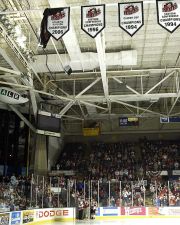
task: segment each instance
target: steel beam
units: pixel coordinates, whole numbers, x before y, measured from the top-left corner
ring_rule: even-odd
[[[149,94],[151,92],[158,86],[166,80],[176,72],[174,71],[171,72],[160,81],[155,85],[148,91],[144,94]]]
[[[99,109],[107,111],[107,108],[104,108],[102,107],[88,102],[80,100],[80,102],[84,104],[85,105],[91,106],[96,108],[100,108]]]
[[[134,89],[127,85],[125,85],[127,89],[138,95],[142,95]],[[120,84],[123,84],[123,82],[117,78],[115,77],[112,78]]]
[[[110,114],[111,108],[110,106],[109,95],[108,80],[106,74],[106,64],[105,51],[105,47],[102,42],[101,37],[99,34],[95,39],[96,43],[96,45],[98,56],[99,63],[101,75],[103,87],[104,93],[107,103],[109,111]],[[104,35],[104,32],[102,32],[102,35]]]
[[[168,113],[168,117],[170,115],[174,108],[180,96],[180,89],[177,94],[177,96],[171,108]]]
[[[145,108],[135,106],[121,101],[114,100],[113,102],[115,102],[119,104],[129,106],[129,107],[137,109],[143,111],[149,112],[149,113],[161,116],[165,117],[168,116],[157,112],[155,112],[147,109],[143,109]]]
[[[36,133],[36,129],[23,115],[17,108],[12,105],[8,105],[10,109],[16,113],[24,122],[32,131]]]

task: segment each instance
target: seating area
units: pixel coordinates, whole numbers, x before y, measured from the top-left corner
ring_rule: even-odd
[[[50,177],[45,177],[32,175],[28,177],[16,176],[14,174],[10,177],[0,177],[0,210],[15,210],[31,208],[64,207],[69,206],[74,207],[79,203],[93,201],[100,206],[180,206],[180,181],[179,176],[172,175],[175,170],[177,174],[180,169],[180,143],[167,141],[148,141],[144,139],[136,143],[92,143],[89,148],[84,144],[79,143],[75,144],[71,143],[67,145],[61,153],[60,159],[54,169],[59,170],[72,170],[77,173],[73,176],[67,176],[63,175]]]
[[[92,143],[90,147],[90,151],[86,151],[86,145],[78,144],[69,143],[67,149],[66,145],[60,156],[60,159],[55,167],[60,170],[64,169],[75,170],[76,172],[81,174],[88,179],[104,181],[115,180],[127,181],[135,180],[141,178],[148,179],[148,171],[161,171],[165,170],[167,171],[176,170],[180,170],[180,151],[178,151],[180,148],[180,142],[160,141],[149,141],[145,139],[135,143],[127,143],[123,142],[115,143]]]

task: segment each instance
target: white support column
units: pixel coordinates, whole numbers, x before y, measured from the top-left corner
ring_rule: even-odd
[[[108,105],[109,111],[110,113],[110,108],[109,91],[107,78],[106,69],[106,64],[105,51],[105,47],[102,42],[100,34],[95,38],[96,44],[96,45],[98,56],[99,63],[101,75],[103,87],[105,97]],[[102,32],[102,35],[104,35],[104,32]]]

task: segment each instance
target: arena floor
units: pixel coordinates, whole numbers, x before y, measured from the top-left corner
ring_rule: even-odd
[[[145,225],[168,225],[172,224],[175,225],[179,225],[180,223],[180,218],[159,218],[157,219],[131,219],[113,220],[108,220],[94,221],[90,220],[84,221],[86,220],[81,221],[71,222],[58,222],[46,224],[47,225],[77,225],[81,224],[90,225]]]

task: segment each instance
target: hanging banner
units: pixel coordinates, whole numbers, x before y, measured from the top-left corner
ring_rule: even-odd
[[[105,27],[105,5],[103,4],[101,5],[81,6],[81,29],[85,32],[90,36],[93,38],[95,38]]]
[[[157,0],[156,4],[157,10],[157,16],[158,24],[164,28],[171,33],[172,33],[179,27],[180,23],[180,4],[179,0],[175,0],[167,1]]]
[[[128,3],[120,3],[118,4],[119,14],[119,26],[132,37],[144,24],[143,7],[143,2],[130,2]]]
[[[45,9],[44,14],[42,15],[44,15],[43,19],[41,23],[41,29],[40,40],[40,44],[45,48],[51,36],[57,40],[59,40],[63,35],[69,31],[70,15],[70,7],[65,7],[63,8],[49,8]]]

